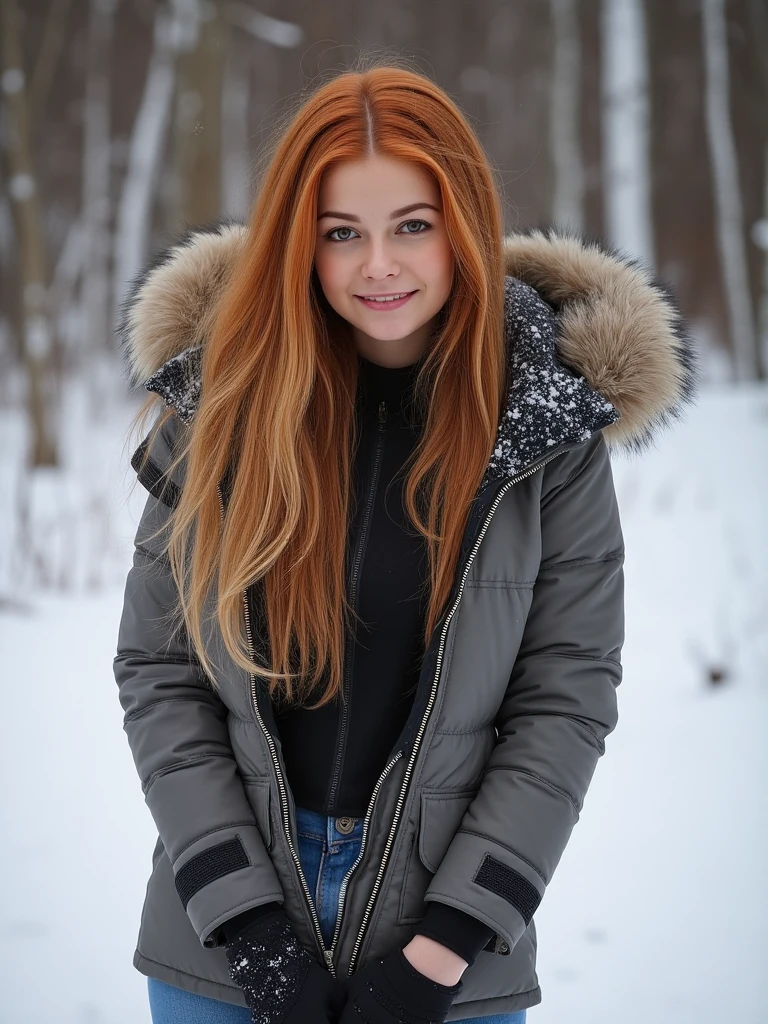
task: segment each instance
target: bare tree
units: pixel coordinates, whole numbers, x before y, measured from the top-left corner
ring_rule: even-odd
[[[277,89],[284,62],[279,54],[282,49],[294,49],[305,40],[304,30],[298,24],[262,14],[245,2],[224,3],[223,12],[230,26],[222,92],[222,210],[229,215],[245,217],[250,203],[254,180],[249,149],[249,115],[255,100],[250,89],[250,74],[254,69],[258,75],[257,92]]]
[[[43,115],[47,98],[66,43],[66,35],[71,5],[71,0],[51,0],[39,52],[37,56],[29,92],[29,106],[30,118],[33,123]]]
[[[642,0],[603,0],[601,33],[602,53],[604,188],[607,232],[612,242],[653,266],[655,261],[650,194],[649,122],[647,38]]]
[[[8,144],[9,190],[19,243],[21,299],[23,310],[21,322],[21,351],[26,373],[28,418],[31,438],[28,460],[32,467],[57,466],[58,455],[52,423],[54,404],[52,364],[52,333],[47,297],[47,265],[44,226],[30,138],[31,132],[28,106],[27,83],[23,64],[21,34],[16,0],[3,0],[0,4],[2,51],[2,86],[8,117]]]
[[[762,269],[761,292],[759,301],[758,322],[758,332],[756,352],[757,362],[757,379],[766,379],[766,365],[768,361],[768,143],[765,150],[764,214],[762,219],[754,232],[755,240],[762,252]]]
[[[175,220],[194,225],[204,223],[218,216],[221,209],[221,110],[223,55],[222,36],[225,30],[220,3],[207,0],[174,0],[174,6],[185,27],[184,45],[179,57],[176,85],[175,138]]]
[[[256,10],[249,4],[241,2],[229,2],[224,4],[223,10],[226,17],[231,24],[242,29],[253,37],[278,49],[293,49],[305,40],[305,34],[301,26],[293,22],[266,15]]]
[[[228,58],[225,64],[222,91],[221,134],[222,141],[221,156],[221,208],[223,213],[244,219],[247,214],[251,189],[248,113],[249,101],[249,61],[246,57],[244,41],[236,37],[240,34],[232,32],[229,36]]]
[[[706,125],[714,182],[714,196],[717,214],[717,238],[732,340],[736,379],[748,379],[755,376],[755,338],[746,255],[745,235],[737,154],[730,114],[729,91],[729,64],[724,0],[704,0],[702,7],[702,24],[706,74]]]
[[[175,65],[177,52],[185,40],[185,21],[177,6],[171,10],[163,6],[155,16],[152,51],[145,78],[142,98],[130,138],[127,169],[118,204],[115,242],[113,294],[115,308],[119,307],[125,296],[128,285],[140,268],[146,256],[151,223],[151,211],[163,149],[170,121],[176,70]]]
[[[750,0],[749,13],[753,52],[756,61],[760,86],[759,99],[764,153],[763,160],[763,180],[762,217],[753,228],[752,236],[762,255],[762,264],[759,287],[758,319],[756,345],[757,377],[762,380],[768,379],[768,11],[760,0]]]
[[[109,274],[109,261],[111,256],[110,215],[111,134],[110,119],[110,92],[111,86],[110,57],[117,0],[90,0],[84,114],[82,190],[83,246],[83,272],[81,280],[84,340],[83,356],[88,367],[88,374],[95,386],[90,389],[91,400],[99,404],[109,395],[108,384],[115,377],[108,358],[111,333]]]
[[[579,233],[583,231],[584,213],[583,206],[584,180],[579,125],[581,62],[581,48],[576,0],[550,0],[554,39],[550,124],[550,144],[554,169],[554,193],[552,203],[552,219],[555,225],[570,228]]]

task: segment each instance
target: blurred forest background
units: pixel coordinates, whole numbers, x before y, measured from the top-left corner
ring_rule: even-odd
[[[768,1004],[764,975],[768,881],[763,863],[767,840],[768,550],[766,535],[768,416],[768,3],[764,0],[135,0],[0,0],[0,680],[4,711],[0,729],[0,820],[11,823],[0,866],[8,879],[0,913],[0,1021],[132,1024],[149,1019],[144,978],[130,964],[156,833],[121,733],[123,717],[111,673],[117,630],[138,516],[146,498],[130,466],[129,423],[144,394],[131,393],[114,329],[130,283],[154,253],[187,229],[223,216],[246,219],[273,137],[307,91],[366,54],[401,55],[435,79],[467,113],[503,182],[507,231],[554,225],[612,245],[642,261],[671,286],[698,342],[705,384],[698,406],[640,460],[613,460],[627,550],[627,628],[619,730],[589,792],[589,806],[538,912],[543,1003],[531,1011],[531,1023],[658,1024],[766,1024]]]
[[[156,248],[186,228],[225,214],[245,219],[270,142],[305,90],[365,52],[403,53],[446,88],[467,113],[500,174],[505,190],[508,230],[553,224],[611,243],[645,261],[672,287],[701,345],[707,382],[763,380],[766,376],[768,337],[768,6],[761,0],[342,0],[54,0],[0,0],[0,170],[0,416],[23,453],[13,497],[14,547],[0,554],[6,580],[31,571],[39,583],[65,577],[36,546],[34,487],[44,488],[48,507],[55,477],[33,484],[30,470],[61,467],[68,395],[94,418],[119,404],[126,391],[114,329],[130,281]]]

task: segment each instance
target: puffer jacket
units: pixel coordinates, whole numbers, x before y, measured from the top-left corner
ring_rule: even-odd
[[[134,958],[138,971],[193,992],[244,1006],[245,998],[229,977],[219,926],[239,913],[269,901],[281,901],[302,943],[340,979],[410,939],[430,900],[460,909],[494,929],[494,938],[463,975],[463,989],[446,1020],[513,1012],[538,1003],[535,914],[576,823],[593,773],[617,720],[616,688],[622,677],[624,545],[609,456],[615,451],[642,452],[693,400],[699,376],[697,358],[672,299],[642,268],[613,252],[552,231],[510,236],[505,242],[507,276],[504,315],[511,382],[495,445],[466,527],[447,613],[430,639],[409,718],[375,785],[365,817],[361,853],[342,886],[334,942],[327,950],[297,852],[295,807],[265,686],[232,664],[213,620],[205,638],[220,669],[217,693],[164,619],[175,593],[161,540],[149,537],[169,516],[183,487],[183,464],[166,474],[178,432],[192,421],[199,398],[201,356],[221,286],[246,235],[245,226],[224,221],[178,240],[138,277],[125,306],[121,332],[132,378],[163,398],[176,412],[156,438],[140,476],[149,493],[135,539],[134,563],[128,575],[114,667],[127,737],[158,834]],[[255,603],[250,588],[243,594],[250,627]],[[146,441],[133,456],[136,467],[146,452]]]

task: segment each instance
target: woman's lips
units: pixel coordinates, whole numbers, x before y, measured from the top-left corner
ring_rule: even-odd
[[[396,309],[401,307],[408,302],[415,290],[406,294],[404,298],[394,300],[384,301],[367,300],[363,297],[358,295],[354,296],[366,307],[378,311],[386,311]]]

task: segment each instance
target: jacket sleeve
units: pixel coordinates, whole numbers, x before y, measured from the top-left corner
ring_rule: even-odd
[[[617,723],[616,689],[622,678],[620,655],[624,640],[624,546],[608,450],[600,432],[574,449],[543,468],[541,499],[541,560],[520,647],[495,724],[499,732],[481,784],[425,894],[425,902],[436,901],[464,911],[493,928],[502,939],[497,947],[502,953],[512,949],[525,931],[545,892],[576,823],[605,740]]]
[[[171,864],[178,895],[203,946],[212,948],[225,942],[217,926],[244,910],[271,901],[283,903],[283,893],[238,772],[228,732],[228,710],[190,653],[183,629],[172,629],[168,621],[176,596],[176,586],[161,542],[167,531],[151,540],[152,532],[166,525],[171,508],[150,493],[136,534],[132,568],[128,571],[114,667],[126,733],[146,801]]]

